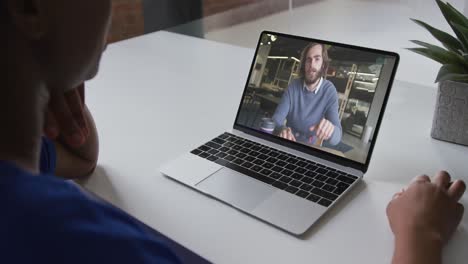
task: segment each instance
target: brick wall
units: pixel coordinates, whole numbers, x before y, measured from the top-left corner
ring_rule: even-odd
[[[253,20],[283,11],[288,9],[290,3],[286,0],[204,0],[204,16],[208,18],[205,19],[204,26],[205,32],[208,32],[229,27],[235,25]],[[315,1],[313,0],[305,0],[308,1]]]
[[[137,36],[144,34],[144,24],[143,13],[142,0],[112,0],[112,8],[113,13],[110,32],[109,33],[108,42],[113,42]]]
[[[261,2],[263,0],[203,0],[203,12],[204,16],[207,16],[222,12],[239,7],[257,2]]]
[[[203,0],[203,15],[208,16],[227,11],[243,7],[243,12],[248,18],[245,17],[240,19],[240,22],[244,22],[250,20],[266,15],[275,13],[283,11],[289,8],[289,0]],[[294,8],[298,7],[323,0],[292,0],[292,7]],[[260,13],[258,13],[259,9],[255,10],[257,7],[260,7]],[[253,12],[249,12],[249,9],[255,11]]]
[[[205,31],[210,31],[218,28],[222,28],[248,21],[264,16],[286,10],[288,7],[288,0],[202,0],[203,6],[203,16],[213,16],[213,19],[209,20],[205,23]],[[145,32],[143,5],[142,0],[112,0],[113,4],[113,14],[112,23],[108,40],[109,42],[113,42],[141,35]],[[321,0],[293,0],[294,6],[299,6]],[[232,9],[229,13],[217,15],[215,14],[224,12]],[[185,6],[179,8],[191,8]],[[182,12],[175,10],[171,10],[174,12]],[[160,5],[163,8],[168,6]],[[178,8],[175,4],[173,8]]]
[[[144,26],[143,7],[142,0],[112,0],[113,17],[112,18],[111,28],[109,33],[108,42],[110,43],[126,39],[144,34]],[[257,2],[261,2],[265,0],[203,0],[203,16],[208,16]],[[231,23],[240,22],[247,20],[242,17]]]

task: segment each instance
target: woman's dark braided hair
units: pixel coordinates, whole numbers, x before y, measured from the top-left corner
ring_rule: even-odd
[[[2,22],[6,20],[7,13],[6,10],[6,5],[5,0],[0,0],[0,19]]]
[[[0,23],[5,24],[9,19],[9,15],[7,9],[7,5],[6,0],[0,0]]]

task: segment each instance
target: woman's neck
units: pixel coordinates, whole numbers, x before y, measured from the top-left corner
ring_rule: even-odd
[[[0,160],[9,161],[24,169],[35,174],[39,172],[39,167],[41,140],[44,122],[45,111],[48,101],[49,95],[45,85],[39,78],[38,67],[32,62],[27,50],[9,46],[11,47],[0,47],[7,52],[7,60],[0,61],[1,66],[0,73],[1,79],[6,81],[5,85],[0,88],[0,122],[2,129],[0,129]]]

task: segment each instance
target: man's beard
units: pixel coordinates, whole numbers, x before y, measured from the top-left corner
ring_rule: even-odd
[[[315,75],[316,73],[315,77],[308,78],[310,77],[306,74],[304,76],[304,80],[307,85],[315,84],[322,76],[323,69],[321,69],[315,72]]]

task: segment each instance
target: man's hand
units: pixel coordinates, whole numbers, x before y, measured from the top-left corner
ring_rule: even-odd
[[[44,129],[46,136],[52,139],[56,139],[58,136],[62,136],[66,143],[72,147],[79,147],[85,143],[90,131],[84,113],[84,97],[79,93],[83,93],[83,84],[82,86],[64,93],[60,93],[51,95]]]
[[[465,208],[458,202],[465,191],[466,187],[463,181],[458,180],[451,183],[450,175],[446,171],[441,171],[436,176],[432,183],[429,177],[425,175],[416,177],[408,187],[408,188],[394,195],[393,199],[389,204],[387,208],[387,214],[391,228],[395,236],[395,252],[393,263],[440,263],[442,247],[449,239],[460,222]]]
[[[315,133],[319,141],[320,140],[329,140],[331,137],[335,129],[335,127],[331,122],[324,118],[318,123],[320,124],[312,126],[311,126],[309,130],[312,131],[316,131],[316,133]]]
[[[290,140],[295,142],[296,140],[294,136],[291,128],[287,127],[285,128],[283,128],[279,134],[280,137]]]

